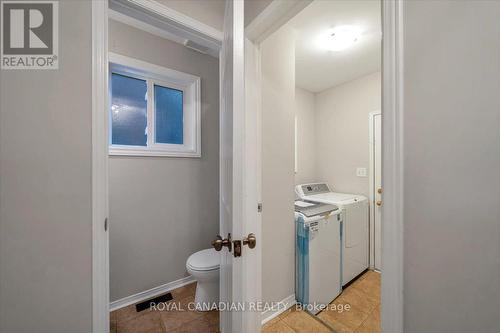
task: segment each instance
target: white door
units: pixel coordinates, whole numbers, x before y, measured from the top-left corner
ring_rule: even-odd
[[[221,312],[221,332],[226,333],[234,332],[251,333],[260,332],[260,312],[252,311],[252,302],[260,300],[261,275],[260,270],[260,216],[258,212],[260,168],[258,144],[258,113],[245,107],[245,57],[244,22],[244,2],[240,0],[228,0],[226,3],[224,25],[224,38],[220,61],[221,88],[220,139],[220,235],[225,239],[231,233],[232,247],[230,252],[227,246],[222,249],[221,270],[220,269],[221,297],[220,301],[224,304],[238,307],[239,309],[228,308]],[[238,241],[242,241],[250,233],[254,233],[257,240],[255,248],[251,249],[246,245],[241,245],[241,256],[235,257]]]
[[[374,115],[373,124],[374,144],[373,148],[374,152],[374,187],[373,185],[374,192],[373,196],[375,200],[374,211],[373,218],[374,216],[374,268],[378,270],[382,270],[381,257],[381,212],[382,198],[381,175],[382,171],[381,140],[381,114]]]

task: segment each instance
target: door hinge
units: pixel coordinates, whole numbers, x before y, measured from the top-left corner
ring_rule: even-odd
[[[107,231],[108,231],[108,218],[105,218],[104,223],[104,230]]]
[[[262,203],[258,203],[257,208],[258,208],[258,212],[262,212]]]

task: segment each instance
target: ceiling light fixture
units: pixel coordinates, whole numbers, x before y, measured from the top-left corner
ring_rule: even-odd
[[[360,37],[362,32],[360,28],[356,26],[345,25],[336,27],[322,34],[318,40],[320,47],[332,51],[340,51],[344,50],[348,48],[358,41]]]

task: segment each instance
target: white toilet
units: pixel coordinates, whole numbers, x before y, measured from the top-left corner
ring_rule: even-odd
[[[195,298],[195,302],[197,309],[204,311],[210,310],[213,306],[218,304],[219,300],[219,281],[220,259],[220,254],[212,248],[209,249],[201,250],[189,256],[186,263],[187,272],[196,279],[197,283]]]

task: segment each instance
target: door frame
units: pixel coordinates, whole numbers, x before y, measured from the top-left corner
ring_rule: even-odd
[[[403,103],[404,91],[404,0],[394,0],[390,1],[382,0],[382,29],[383,33],[382,54],[382,176],[383,197],[384,205],[381,212],[381,217],[384,222],[382,229],[382,250],[381,257],[384,264],[381,282],[381,324],[382,332],[391,333],[398,333],[404,331],[403,302],[403,276],[404,272],[403,259],[404,242],[403,244],[404,194],[404,147],[403,143],[404,129],[403,119],[404,115]]]
[[[377,115],[382,116],[380,109],[369,113],[369,142],[370,146],[369,157],[369,203],[370,201],[369,210],[369,229],[370,233],[369,260],[369,266],[371,270],[375,268],[375,202],[375,148],[374,142],[375,143],[374,119]]]
[[[210,47],[209,55],[218,54],[222,41],[222,32],[150,0],[113,0],[109,2],[126,10],[133,9],[134,15],[149,15],[154,14],[156,22],[160,16],[165,22],[165,27],[172,28],[163,30],[133,17],[129,17],[109,8],[108,1],[92,0],[92,126],[92,244],[92,333],[109,333],[109,236],[107,230],[107,219],[109,215],[108,168],[109,135],[108,66],[109,62],[108,49],[108,20],[112,18],[150,33],[170,40],[179,43],[188,37],[205,41],[206,46]]]
[[[398,333],[403,331],[403,205],[404,201],[403,164],[404,153],[403,138],[403,90],[404,28],[404,0],[382,1],[383,54],[382,59],[382,105],[384,116],[382,122],[382,137],[383,169],[382,176],[384,192],[384,207],[382,211],[382,217],[385,223],[382,233],[382,259],[384,263],[381,298],[382,304],[382,332]],[[108,5],[107,1],[92,1],[92,333],[109,333],[109,297],[108,236],[104,229],[104,222],[108,215],[108,169],[107,165],[108,151],[108,119],[106,110],[108,106],[107,71]],[[253,42],[259,38],[251,38]]]
[[[109,106],[108,101],[108,1],[93,1],[92,2],[92,311],[92,333],[109,333],[109,235],[107,231],[108,205],[109,200],[108,191],[108,129],[109,115],[107,111]]]
[[[399,333],[403,331],[403,235],[403,197],[404,191],[403,174],[404,160],[403,131],[403,85],[404,75],[403,71],[404,49],[404,0],[380,0],[382,7],[382,29],[383,33],[382,54],[382,108],[383,112],[382,125],[382,184],[384,191],[383,197],[384,203],[381,216],[384,223],[382,230],[382,262],[384,262],[383,275],[381,282],[381,318],[382,332],[389,333]],[[311,1],[307,0],[299,3],[295,0],[290,2],[275,0],[246,28],[246,36],[257,45],[268,36],[282,26],[292,17],[308,5]]]

